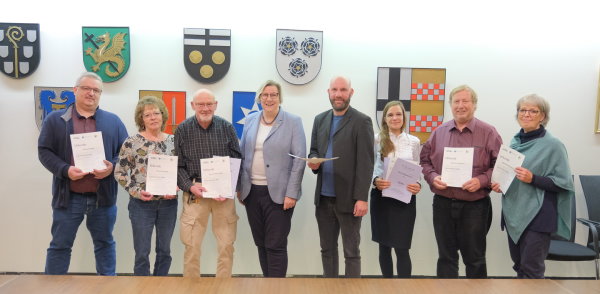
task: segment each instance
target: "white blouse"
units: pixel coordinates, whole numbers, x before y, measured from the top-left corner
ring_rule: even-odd
[[[394,165],[396,159],[400,158],[414,163],[419,165],[420,143],[420,139],[403,131],[401,134],[397,135],[390,133],[390,139],[394,145],[394,150],[385,156],[390,159],[390,163],[388,167],[388,170],[383,173],[383,160],[381,159],[380,148],[380,141],[379,134],[375,135],[375,142],[374,146],[376,155],[373,179],[376,177],[386,178],[386,176]]]
[[[271,130],[273,126],[265,126],[259,123],[256,139],[254,153],[251,168],[251,180],[252,184],[257,185],[267,185],[267,181],[266,172],[263,153],[263,148],[264,142]]]

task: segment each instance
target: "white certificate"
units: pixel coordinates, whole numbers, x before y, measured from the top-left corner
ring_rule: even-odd
[[[101,170],[107,168],[103,161],[105,157],[102,135],[100,131],[97,132],[83,133],[70,135],[75,167],[79,168],[84,172],[91,172],[95,169]]]
[[[148,154],[148,163],[146,179],[146,191],[154,195],[176,195],[177,189],[177,167],[178,157],[174,156],[154,154]]]
[[[241,158],[229,158],[230,162],[231,179],[232,193],[235,193],[238,179],[241,162]]]
[[[463,184],[472,178],[474,148],[470,147],[466,148],[457,148],[445,147],[444,150],[441,179],[444,182],[450,187],[462,187]]]
[[[391,182],[391,187],[382,190],[382,195],[386,197],[390,197],[406,203],[410,202],[412,195],[407,189],[407,186],[418,182],[422,171],[422,167],[412,162],[401,159],[396,159],[394,164],[390,172],[386,179]]]
[[[521,166],[525,158],[524,155],[512,149],[505,145],[502,145],[496,161],[492,175],[492,182],[496,182],[500,184],[500,188],[504,194],[508,189],[514,179],[516,175],[515,168]]]
[[[215,157],[209,158],[201,159],[201,168],[202,186],[207,190],[203,192],[203,198],[233,198],[234,192],[232,188],[231,162],[229,157]]]
[[[232,191],[236,193],[237,184],[241,163],[241,159],[239,158],[231,158],[227,156],[213,156],[213,158],[228,158],[230,161],[231,181],[232,187]]]
[[[311,163],[315,164],[320,163],[327,161],[334,160],[338,159],[340,157],[326,158],[319,158],[315,157],[311,158],[305,158],[296,156],[292,154],[288,154],[289,156]]]

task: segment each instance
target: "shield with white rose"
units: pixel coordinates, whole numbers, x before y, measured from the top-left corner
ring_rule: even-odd
[[[276,67],[278,72],[283,79],[292,84],[301,85],[306,84],[314,80],[320,71],[322,62],[323,38],[323,31],[293,30],[277,29],[276,36]]]

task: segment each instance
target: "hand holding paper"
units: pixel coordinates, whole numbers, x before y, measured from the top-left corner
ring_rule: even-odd
[[[223,201],[227,199],[233,199],[237,182],[240,167],[241,159],[237,158],[223,157],[215,157],[209,158],[201,159],[201,164],[202,184],[206,191],[202,193],[204,198],[213,198],[219,201]]]
[[[491,181],[499,184],[499,189],[504,193],[507,191],[512,182],[516,175],[515,169],[521,166],[525,158],[524,155],[512,149],[505,145],[502,145],[496,161],[492,175]]]
[[[422,169],[422,167],[411,162],[399,158],[394,161],[392,169],[387,177],[390,182],[389,188],[382,190],[382,196],[394,198],[405,203],[409,203],[413,194],[409,191],[408,186],[414,184],[419,181],[419,179]],[[385,161],[383,166],[386,166]]]
[[[463,188],[463,185],[472,179],[473,160],[474,148],[470,147],[466,148],[457,148],[445,147],[444,151],[442,167],[441,181],[445,182],[450,187],[456,187]]]
[[[340,157],[326,158],[319,158],[315,157],[309,158],[304,158],[300,157],[290,154],[288,154],[289,156],[302,160],[306,161],[308,163],[315,164],[319,164],[325,161],[334,160],[339,158]]]
[[[103,170],[107,168],[103,161],[105,157],[102,135],[102,132],[91,132],[89,133],[71,134],[70,136],[74,162],[76,167],[80,169],[82,172],[89,173],[94,171],[94,169],[99,170]]]
[[[148,164],[146,180],[146,191],[154,195],[175,195],[177,191],[177,167],[178,157],[174,156],[154,154],[148,154]]]

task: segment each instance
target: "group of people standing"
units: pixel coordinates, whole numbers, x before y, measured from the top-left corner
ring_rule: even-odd
[[[453,118],[436,129],[421,149],[419,138],[406,134],[407,116],[401,101],[390,101],[384,108],[380,132],[374,136],[371,118],[350,106],[354,91],[347,77],[333,77],[327,91],[332,108],[315,116],[308,153],[301,118],[282,109],[283,95],[281,85],[269,80],[257,90],[256,99],[263,109],[246,117],[242,138],[238,140],[232,125],[214,113],[219,102],[211,91],[202,89],[194,93],[191,106],[195,113],[178,126],[174,136],[164,133],[168,112],[162,100],[146,96],[139,100],[134,113],[138,133],[130,137],[118,116],[98,108],[103,82],[95,73],[83,73],[74,86],[75,103],[65,109],[52,112],[44,121],[38,143],[39,160],[53,175],[52,205],[53,209],[52,240],[48,249],[45,273],[50,274],[67,274],[71,252],[77,230],[84,218],[93,239],[97,273],[101,275],[115,275],[116,253],[112,232],[116,218],[117,182],[129,193],[129,216],[131,221],[135,254],[134,275],[167,275],[172,261],[170,246],[177,219],[178,195],[153,195],[146,191],[146,174],[149,154],[178,155],[177,187],[183,191],[180,238],[185,247],[183,277],[199,277],[201,246],[210,214],[218,252],[216,277],[231,277],[238,218],[233,198],[203,198],[206,189],[202,184],[201,159],[222,156],[242,159],[236,197],[245,208],[264,277],[286,277],[288,263],[287,244],[294,208],[301,195],[301,185],[306,165],[317,177],[314,202],[319,233],[324,277],[339,277],[338,239],[341,233],[345,263],[345,277],[356,278],[361,276],[360,233],[362,218],[367,214],[370,189],[372,239],[379,244],[379,263],[384,277],[393,277],[392,248],[397,258],[397,277],[407,278],[411,276],[410,250],[416,215],[416,195],[422,190],[419,181],[406,186],[412,196],[408,204],[381,194],[392,184],[386,177],[383,161],[407,160],[422,166],[424,178],[433,192],[433,224],[439,253],[437,272],[439,278],[458,278],[458,251],[463,258],[468,278],[486,278],[487,274],[485,257],[486,237],[492,218],[490,190],[502,193],[502,226],[507,229],[510,252],[518,277],[541,278],[544,274],[544,260],[548,250],[551,233],[569,234],[569,197],[573,197],[573,186],[564,145],[545,130],[549,117],[549,106],[544,99],[536,95],[525,96],[517,104],[517,119],[522,128],[512,141],[510,147],[526,155],[525,163],[516,170],[516,179],[507,191],[501,191],[499,185],[491,181],[491,175],[502,141],[494,127],[474,118],[478,95],[468,86],[459,86],[449,96]],[[106,168],[86,173],[75,167],[69,135],[102,131]],[[474,147],[473,177],[461,187],[450,187],[441,180],[444,147]],[[154,229],[156,257],[151,274],[149,256]],[[304,157],[336,160],[304,163]]]

